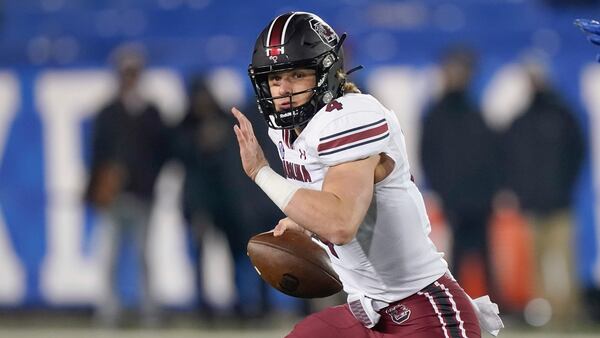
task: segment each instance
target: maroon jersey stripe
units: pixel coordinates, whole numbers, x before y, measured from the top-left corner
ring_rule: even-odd
[[[358,127],[352,128],[339,132],[320,138],[319,141],[323,141],[341,136],[345,134],[349,134],[356,131],[365,129],[372,126],[379,124],[384,121],[385,121],[385,118],[375,122],[364,125]]]
[[[341,146],[375,136],[380,135],[388,131],[388,127],[387,123],[383,124],[383,125],[349,135],[323,143],[319,144],[318,149],[319,152],[327,150]]]

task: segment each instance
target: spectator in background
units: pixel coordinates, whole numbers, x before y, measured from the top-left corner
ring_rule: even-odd
[[[533,89],[533,99],[522,115],[515,120],[505,134],[504,142],[506,185],[517,196],[521,207],[528,215],[534,231],[537,263],[537,289],[550,303],[556,320],[565,323],[570,319],[577,319],[579,307],[577,284],[575,277],[572,243],[572,221],[569,209],[573,190],[584,155],[584,146],[582,132],[571,111],[548,83],[545,66],[539,61],[529,60],[523,64]]]
[[[492,199],[497,190],[499,179],[498,147],[496,137],[485,123],[479,110],[469,99],[468,92],[476,60],[473,52],[466,48],[454,47],[444,55],[441,66],[444,88],[443,96],[431,108],[424,117],[421,143],[421,157],[423,169],[429,187],[438,197],[450,227],[453,238],[451,257],[451,268],[459,282],[463,283],[460,272],[461,264],[470,255],[477,255],[484,263],[486,281],[488,289],[492,289],[491,267],[488,251],[488,223],[492,210]]]
[[[141,49],[132,45],[124,45],[116,50],[113,55],[113,61],[118,80],[117,94],[97,115],[93,129],[91,177],[87,193],[88,200],[100,213],[107,228],[109,246],[108,251],[108,275],[109,294],[100,300],[97,315],[100,324],[107,326],[119,325],[122,318],[122,306],[117,288],[117,275],[120,249],[124,239],[133,239],[140,263],[141,281],[140,295],[142,323],[146,325],[158,325],[159,311],[157,303],[150,290],[148,275],[148,265],[146,252],[150,216],[155,182],[168,153],[168,133],[157,108],[143,97],[139,90],[140,80],[144,67],[145,60]]]
[[[246,246],[250,236],[260,231],[248,225],[253,221],[246,216],[245,205],[251,202],[246,189],[239,188],[243,177],[239,170],[241,165],[237,152],[237,146],[231,133],[232,117],[222,110],[208,86],[207,80],[202,76],[197,76],[192,81],[189,94],[189,108],[182,121],[176,128],[174,152],[185,168],[185,177],[183,189],[183,213],[192,235],[192,243],[195,258],[200,260],[202,237],[207,224],[212,224],[226,236],[236,268],[236,285],[238,300],[235,306],[236,314],[241,317],[261,315],[264,308],[257,289],[258,283],[249,283],[247,278],[258,279],[246,256]],[[211,316],[216,314],[202,293],[203,287],[202,265],[196,264],[200,308],[203,314]],[[246,264],[251,273],[245,275],[242,266]]]

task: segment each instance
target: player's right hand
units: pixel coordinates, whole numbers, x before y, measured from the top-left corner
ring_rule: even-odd
[[[269,165],[262,149],[255,136],[251,123],[242,112],[240,112],[237,108],[233,107],[231,111],[237,120],[239,124],[234,126],[234,129],[240,149],[240,155],[245,173],[254,181],[259,170],[263,167]]]

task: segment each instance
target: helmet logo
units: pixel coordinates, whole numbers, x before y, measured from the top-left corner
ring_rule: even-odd
[[[313,31],[317,34],[322,41],[330,47],[334,47],[338,38],[337,34],[328,25],[321,21],[314,18],[310,20],[310,26]]]
[[[272,55],[274,56],[269,56],[269,58],[273,63],[277,63],[278,61],[278,56],[276,55]]]

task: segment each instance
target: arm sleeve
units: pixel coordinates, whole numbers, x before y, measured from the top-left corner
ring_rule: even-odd
[[[319,130],[316,142],[317,153],[322,163],[328,166],[332,166],[365,158],[383,152],[390,140],[390,129],[386,118],[383,112],[352,112],[354,113],[345,114],[334,120],[326,124]]]

